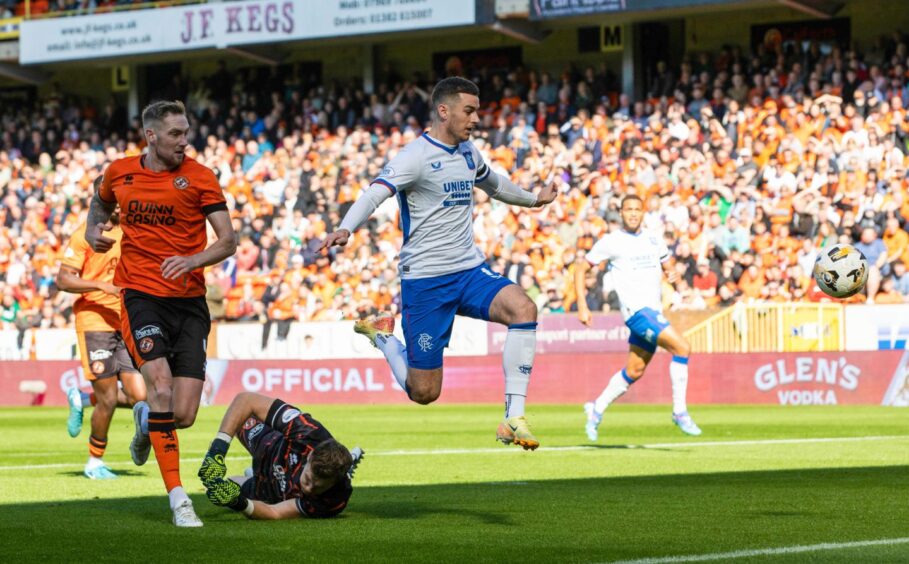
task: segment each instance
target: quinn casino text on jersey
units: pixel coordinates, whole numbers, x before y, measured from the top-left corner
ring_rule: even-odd
[[[161,204],[131,200],[127,206],[127,212],[124,216],[124,223],[128,224],[161,225],[174,225],[176,222],[173,205]]]

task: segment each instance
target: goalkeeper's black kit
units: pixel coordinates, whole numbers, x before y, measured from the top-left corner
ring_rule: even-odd
[[[246,498],[272,504],[295,498],[301,516],[312,517],[331,517],[340,513],[346,506],[352,492],[351,480],[346,475],[328,490],[318,496],[305,496],[301,490],[300,480],[308,455],[316,445],[333,436],[310,415],[280,400],[275,400],[264,422],[252,416],[244,424],[238,438],[252,456],[254,476],[244,483],[241,492]]]

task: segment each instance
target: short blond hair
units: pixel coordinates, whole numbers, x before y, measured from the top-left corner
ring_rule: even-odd
[[[142,123],[143,129],[152,129],[164,119],[168,115],[186,115],[186,110],[184,104],[178,100],[173,101],[156,101],[151,103],[142,110]]]

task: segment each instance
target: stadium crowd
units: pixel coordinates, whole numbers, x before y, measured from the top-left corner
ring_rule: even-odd
[[[603,69],[566,67],[560,74],[527,70],[461,69],[459,60],[450,60],[446,71],[471,77],[480,84],[483,120],[474,141],[492,167],[528,190],[547,182],[559,183],[562,193],[555,203],[537,211],[510,207],[476,192],[475,238],[494,269],[521,285],[545,313],[574,311],[573,263],[602,233],[619,227],[618,205],[623,194],[636,193],[645,198],[645,229],[663,238],[674,255],[681,280],[664,289],[667,310],[718,308],[743,300],[824,300],[809,276],[819,248],[837,241],[854,242],[873,266],[866,294],[852,299],[880,303],[905,302],[909,293],[909,245],[906,153],[909,56],[906,37],[895,33],[862,50],[822,49],[815,43],[801,53],[762,47],[749,56],[737,48],[691,55],[676,70],[660,63],[648,78],[648,97],[637,101],[614,93],[615,78]],[[355,84],[321,84],[303,72],[253,68],[231,71],[222,63],[213,75],[193,83],[177,75],[152,97],[185,100],[195,128],[194,156],[218,172],[241,243],[235,257],[207,272],[208,296],[213,318],[274,321],[280,338],[292,320],[336,320],[399,307],[396,259],[401,240],[396,199],[389,199],[347,247],[322,257],[315,252],[321,237],[336,228],[348,207],[400,148],[421,134],[429,116],[428,94],[435,77],[402,77],[386,66],[380,74],[375,93],[367,94]],[[0,290],[2,327],[68,327],[73,295],[55,291],[54,275],[66,238],[84,218],[93,180],[111,160],[142,151],[141,125],[112,99],[103,108],[56,91],[27,110],[6,104],[0,119]],[[588,280],[590,309],[602,312],[618,306],[608,273],[594,269]]]

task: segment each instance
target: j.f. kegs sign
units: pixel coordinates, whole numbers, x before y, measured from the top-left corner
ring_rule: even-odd
[[[34,20],[22,22],[20,40],[20,64],[29,64],[147,54],[191,49],[220,48],[260,43],[268,43],[468,25],[476,22],[476,0],[257,0],[210,3],[89,16]]]

